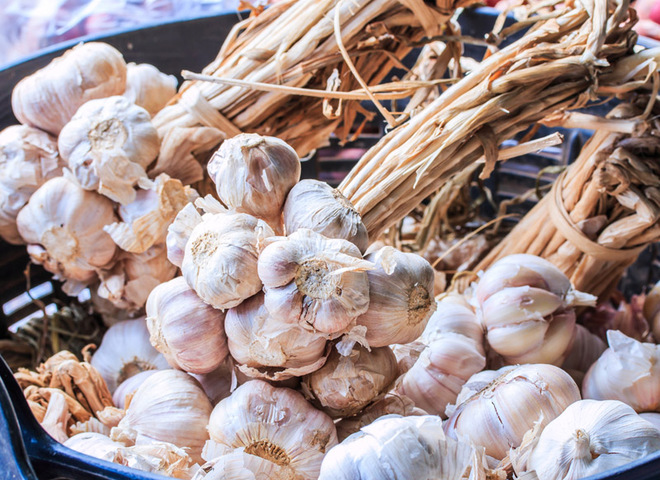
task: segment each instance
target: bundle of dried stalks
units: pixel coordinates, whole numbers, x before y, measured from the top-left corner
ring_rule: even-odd
[[[523,37],[488,57],[469,75],[451,87],[409,121],[383,137],[379,143],[369,150],[338,188],[356,207],[373,238],[395,223],[453,176],[482,159],[486,161],[482,176],[487,176],[501,156],[498,145],[554,112],[582,107],[599,94],[611,94],[614,90],[623,91],[643,84],[646,79],[631,78],[647,60],[644,53],[630,56],[637,37],[632,30],[636,18],[627,0],[584,0],[564,3],[538,2],[529,8],[528,19],[511,27],[509,31],[533,24]],[[539,16],[534,9],[546,8]]]

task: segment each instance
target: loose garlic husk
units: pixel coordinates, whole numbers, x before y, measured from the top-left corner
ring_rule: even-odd
[[[229,354],[224,324],[225,314],[202,301],[182,276],[158,285],[151,293],[146,304],[146,321],[150,336],[151,344],[166,357],[171,366],[188,372],[201,374],[210,372],[219,367]]]
[[[123,94],[126,84],[126,64],[120,52],[108,44],[97,42],[80,44],[67,51],[60,57],[56,58],[45,67],[31,75],[22,79],[14,88],[11,101],[14,114],[21,123],[36,127],[57,136],[63,127],[73,116],[81,105],[90,100]]]
[[[124,206],[136,200],[136,193],[133,187],[139,180],[148,178],[145,169],[158,155],[160,144],[157,132],[151,123],[149,113],[120,95],[88,101],[80,107],[69,123],[64,126],[58,138],[58,146],[61,157],[67,162],[75,178],[84,189],[97,191]]]
[[[300,178],[301,166],[296,151],[285,142],[275,137],[262,136],[257,134],[241,134],[224,141],[209,162],[207,167],[210,178],[214,181],[219,199],[228,207],[242,213],[250,214],[267,222],[276,233],[281,233],[281,212],[287,194]]]
[[[297,376],[301,376],[319,369],[325,362],[328,354],[327,343],[325,336],[304,329],[296,325],[279,322],[271,317],[264,304],[264,294],[260,292],[228,311],[225,320],[225,329],[227,333],[229,349],[241,372],[251,377],[277,381]]]
[[[64,177],[56,177],[46,182],[33,194],[28,203],[17,215],[17,225],[19,233],[28,245],[28,252],[35,263],[41,264],[58,278],[66,281],[63,287],[64,291],[71,295],[77,295],[84,287],[95,279],[98,269],[106,267],[115,255],[116,246],[108,234],[103,231],[103,226],[117,221],[112,202],[106,198],[93,192],[86,191]]]
[[[299,182],[292,188],[287,197],[282,210],[283,218],[287,236],[300,229],[310,229],[329,238],[348,240],[359,248],[360,252],[364,253],[368,246],[368,234],[360,216],[351,203],[337,190],[318,180],[307,179]]]
[[[137,373],[127,378],[118,385],[112,394],[113,402],[119,409],[125,409],[128,405],[134,394],[143,382],[159,370],[153,369],[151,370],[145,370]]]
[[[196,380],[186,373],[176,370],[161,370],[148,378],[138,389],[132,399],[124,417],[111,432],[111,439],[128,444],[148,444],[155,440],[169,442],[180,448],[187,448],[194,461],[200,462],[202,449],[208,438],[206,427],[213,408],[208,398]]]
[[[357,324],[367,326],[366,339],[371,347],[381,347],[396,343],[401,344],[409,343],[419,337],[436,308],[436,303],[433,297],[434,279],[434,269],[426,260],[416,254],[402,252],[392,247],[387,246],[366,256],[365,260],[375,263],[375,268],[367,272],[369,283],[369,309],[357,319]]]
[[[561,367],[569,373],[575,379],[577,384],[581,385],[584,377],[589,368],[593,365],[607,348],[606,343],[599,337],[591,333],[584,326],[577,324],[575,338],[566,358]]]
[[[257,261],[264,239],[274,235],[273,231],[264,221],[247,214],[228,212],[204,215],[201,223],[195,226],[186,244],[181,270],[187,282],[205,302],[219,309],[227,309],[235,306],[261,290],[262,283],[257,273]]]
[[[157,370],[170,368],[165,358],[151,346],[145,320],[141,318],[139,319],[122,321],[110,327],[104,335],[101,344],[92,357],[91,363],[99,372],[107,384],[109,390],[112,394],[121,383],[130,377],[146,370]]]
[[[18,233],[16,219],[18,213],[27,203],[31,195],[44,183],[51,178],[61,175],[63,163],[58,155],[56,139],[44,132],[32,127],[23,125],[14,125],[4,129],[0,133],[0,236],[6,241],[13,244],[21,244],[25,243]]]
[[[584,378],[582,389],[584,398],[600,400],[618,400],[630,405],[636,412],[660,412],[660,345],[639,342],[615,330],[608,330],[607,335],[609,347],[591,367]]]
[[[302,383],[302,389],[310,399],[332,418],[348,417],[358,413],[371,403],[377,400],[386,393],[398,375],[398,369],[396,359],[390,347],[373,348],[369,351],[356,344],[347,356],[341,355],[336,348],[332,350],[325,364],[318,370],[304,377]]]
[[[67,447],[81,453],[111,462],[113,462],[119,448],[124,447],[123,443],[115,442],[107,436],[96,432],[85,432],[79,433],[71,437],[62,444]]]
[[[122,95],[135,104],[143,108],[152,116],[162,109],[167,103],[176,93],[177,86],[178,82],[175,76],[166,74],[161,72],[154,66],[150,64],[141,64],[127,63],[126,80],[126,89]]]
[[[166,242],[167,250],[167,256],[171,263],[180,268],[182,264],[185,252],[186,245],[195,227],[202,222],[202,216],[197,210],[194,204],[190,203],[182,208],[175,217],[173,221],[167,228]]]
[[[196,473],[192,480],[261,480],[296,480],[303,477],[292,477],[292,471],[285,465],[280,465],[274,462],[258,456],[246,453],[243,449],[227,449],[228,451],[210,461],[203,465]]]
[[[558,367],[544,364],[528,364],[515,367],[505,367],[496,372],[486,371],[477,374],[467,381],[458,397],[456,406],[447,407],[448,420],[445,425],[445,431],[449,437],[467,441],[485,448],[486,454],[500,460],[506,456],[510,448],[515,448],[519,446],[525,433],[537,422],[543,427],[559,415],[567,406],[581,399],[579,389],[570,376]],[[482,378],[489,383],[484,387]]]
[[[331,239],[307,229],[300,229],[288,236],[270,244],[261,253],[258,263],[258,274],[264,286],[266,308],[276,320],[329,334],[341,332],[354,322],[356,318],[367,310],[369,303],[369,284],[366,271],[373,267],[372,263],[362,259],[359,249],[350,242],[340,239]]]
[[[276,388],[261,380],[252,380],[240,386],[227,398],[221,401],[213,410],[208,426],[211,442],[233,449],[242,448],[246,454],[254,455],[270,461],[282,467],[283,478],[302,479],[314,479],[318,477],[323,457],[328,450],[337,444],[336,430],[333,422],[326,414],[315,409],[297,392],[287,388]]]
[[[644,303],[643,310],[644,315],[651,327],[654,339],[656,343],[660,343],[660,280],[651,290],[647,295]]]

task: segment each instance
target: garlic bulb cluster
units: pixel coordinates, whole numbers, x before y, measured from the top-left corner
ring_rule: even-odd
[[[126,84],[126,64],[120,52],[108,44],[96,42],[79,44],[51,62],[47,66],[24,78],[14,87],[11,100],[14,114],[21,123],[33,126],[54,135],[58,135],[64,126],[73,116],[81,105],[90,100],[123,94]]]
[[[58,138],[59,153],[68,164],[76,179],[84,189],[96,191],[123,205],[133,202],[136,196],[133,186],[142,178],[148,177],[144,169],[158,156],[160,142],[156,130],[151,123],[149,112],[121,96],[114,96],[89,101],[80,107],[73,117],[62,129]]]
[[[580,305],[594,305],[596,298],[573,289],[567,277],[557,268],[545,259],[527,254],[517,254],[505,257],[494,263],[482,276],[477,285],[475,293],[483,323],[486,329],[486,336],[489,346],[509,364],[524,363],[538,363],[561,364],[573,340],[575,327],[575,313],[572,307]]]
[[[607,336],[609,347],[591,367],[585,376],[582,386],[583,398],[601,400],[618,400],[630,405],[636,412],[660,412],[660,345],[649,343],[643,343],[626,336],[619,331],[609,330]]]
[[[128,63],[126,73],[126,86],[123,96],[133,103],[143,108],[152,116],[162,109],[172,97],[176,94],[177,80],[175,76],[162,73],[154,66],[150,64],[142,64]]]
[[[150,293],[146,306],[146,321],[150,336],[151,344],[166,357],[170,365],[188,372],[201,374],[211,372],[220,366],[229,353],[224,325],[225,314],[203,302],[189,286],[183,277],[178,277],[159,285]]]
[[[0,236],[6,241],[13,244],[20,244],[24,243],[17,230],[16,219],[18,213],[27,203],[31,195],[44,183],[51,178],[61,175],[62,171],[62,163],[58,153],[56,140],[48,134],[35,128],[24,125],[13,125],[0,131]]]

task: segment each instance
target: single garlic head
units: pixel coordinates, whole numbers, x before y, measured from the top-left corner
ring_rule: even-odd
[[[147,178],[145,168],[157,157],[160,144],[157,132],[151,123],[149,113],[120,95],[88,101],[80,107],[69,123],[64,126],[58,138],[58,146],[60,154],[65,161],[82,187],[87,190],[96,190],[100,193],[123,205],[133,202],[136,196],[133,186],[142,178]]]
[[[227,397],[231,394],[232,390],[236,388],[237,379],[234,369],[234,362],[229,355],[222,364],[212,372],[201,374],[191,374],[200,384],[214,406],[221,400]]]
[[[581,385],[585,374],[589,369],[598,359],[607,348],[606,343],[599,337],[590,332],[583,326],[577,323],[576,328],[576,335],[568,354],[561,367],[569,373],[575,379],[577,384]]]
[[[166,74],[161,72],[154,66],[150,64],[141,64],[127,63],[126,80],[126,87],[123,96],[133,103],[143,108],[152,116],[162,109],[175,94],[178,82],[175,76]]]
[[[213,155],[207,167],[210,178],[214,181],[218,197],[226,206],[239,212],[250,214],[265,221],[277,232],[281,232],[281,211],[287,194],[300,178],[301,168],[300,162],[295,150],[282,140],[275,137],[263,136],[256,134],[241,134],[224,141],[220,147]]]
[[[225,314],[202,301],[189,286],[183,277],[177,277],[156,287],[150,294],[146,306],[146,320],[152,345],[165,356],[172,366],[191,373],[208,373],[219,367],[229,354],[224,324]]]
[[[227,213],[207,214],[202,218],[202,222],[195,226],[186,244],[181,270],[187,282],[205,302],[219,309],[227,309],[235,306],[261,290],[262,283],[257,274],[257,263],[263,240],[273,235],[273,231],[264,221],[247,214],[228,212]]]
[[[370,347],[380,347],[395,344],[405,344],[416,340],[424,330],[430,317],[436,309],[436,303],[433,297],[434,279],[434,269],[425,259],[415,253],[404,253],[392,247],[387,246],[366,256],[365,260],[375,263],[375,269],[367,271],[369,282],[369,309],[357,319],[357,324],[367,326],[366,339]]]
[[[55,274],[57,278],[65,280],[64,291],[74,296],[95,279],[97,270],[107,266],[115,256],[116,246],[108,234],[103,231],[103,226],[115,222],[116,218],[112,202],[106,198],[93,192],[86,191],[64,177],[56,177],[46,182],[33,194],[28,203],[17,215],[17,225],[20,235],[28,244],[28,252],[34,262],[43,265],[45,269]]]
[[[113,402],[119,409],[126,409],[134,394],[142,383],[153,374],[159,370],[145,370],[135,374],[127,378],[117,386],[112,395]]]
[[[281,478],[304,479],[314,479],[318,477],[322,459],[327,451],[337,444],[336,430],[331,418],[311,406],[299,392],[286,388],[276,388],[261,380],[252,380],[237,388],[229,397],[221,401],[213,410],[208,426],[208,431],[213,442],[233,449],[242,448],[245,453],[257,456],[275,463],[288,472],[289,476]]]
[[[264,286],[266,307],[272,317],[279,321],[300,325],[306,328],[329,334],[341,332],[354,322],[356,318],[367,310],[369,303],[369,284],[366,270],[372,269],[372,263],[362,259],[359,249],[350,242],[340,239],[330,239],[309,229],[300,229],[285,238],[273,242],[262,251],[258,263],[258,274]]]
[[[336,348],[332,350],[326,363],[318,370],[304,377],[302,384],[302,388],[315,404],[333,418],[347,417],[357,414],[367,406],[381,397],[388,391],[398,374],[397,362],[392,350],[388,347],[372,348],[370,351],[356,344],[347,356],[341,355]]]
[[[90,100],[123,94],[126,84],[126,64],[120,52],[108,44],[97,42],[79,44],[53,60],[45,67],[24,78],[13,88],[11,101],[14,114],[20,122],[40,129],[57,136],[64,126],[73,116],[81,105]]]
[[[283,323],[272,318],[264,304],[264,294],[260,292],[238,305],[228,310],[225,320],[225,329],[227,333],[229,349],[241,372],[251,377],[277,381],[306,374],[315,371],[325,363],[328,352],[326,339],[324,335],[309,331],[295,324]]]
[[[643,314],[651,327],[654,339],[656,343],[660,343],[660,280],[646,296],[643,307]]]
[[[638,412],[660,412],[660,345],[649,343],[643,343],[626,336],[617,330],[608,330],[607,335],[609,347],[591,367],[584,378],[582,389],[584,398],[600,400],[619,400],[629,405]]]
[[[467,392],[459,394],[456,407],[446,409],[449,417],[445,425],[445,432],[451,437],[485,447],[487,455],[503,460],[510,448],[515,448],[519,446],[525,433],[536,423],[544,426],[554,419],[570,404],[581,399],[578,387],[569,375],[558,367],[544,364],[528,364],[514,367],[506,367],[496,372],[482,372],[472,377],[462,388]],[[480,380],[486,374],[490,374],[494,379],[484,387]],[[473,379],[476,386],[472,385]]]
[[[122,382],[143,371],[166,369],[170,368],[165,358],[153,348],[149,341],[149,334],[144,318],[133,319],[116,323],[107,330],[99,347],[93,355],[90,364],[97,369],[107,384],[109,390],[112,394]]]
[[[292,188],[288,195],[282,211],[286,233],[289,235],[302,228],[310,229],[327,237],[331,238],[348,240],[359,248],[363,254],[369,245],[367,231],[360,215],[348,199],[343,196],[339,191],[318,180],[307,179],[299,182]]]
[[[27,203],[31,195],[46,181],[62,174],[62,165],[57,149],[56,139],[44,132],[32,127],[24,125],[13,125],[0,131],[0,236],[6,241],[13,244],[21,244],[25,243],[18,233],[16,219],[18,213]]]

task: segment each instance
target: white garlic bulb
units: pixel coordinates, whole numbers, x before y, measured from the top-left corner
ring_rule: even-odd
[[[639,416],[650,423],[656,428],[660,431],[660,413],[654,412],[644,412],[639,414]]]
[[[46,182],[33,194],[28,203],[17,215],[17,225],[20,235],[28,244],[28,252],[35,263],[41,264],[58,278],[65,280],[64,291],[72,295],[78,294],[84,287],[95,279],[97,270],[107,266],[115,256],[116,246],[108,234],[103,231],[103,226],[117,221],[112,202],[106,198],[93,192],[86,191],[64,177],[56,177]]]
[[[301,376],[317,370],[325,363],[328,354],[327,343],[325,336],[304,329],[298,325],[279,322],[271,317],[264,304],[264,294],[260,292],[238,305],[228,310],[225,320],[225,329],[227,333],[229,349],[241,372],[251,377],[278,381],[297,376]]]
[[[374,263],[375,268],[367,272],[369,283],[369,309],[357,319],[357,324],[367,326],[366,339],[371,347],[381,347],[396,343],[401,344],[409,343],[419,337],[436,308],[436,303],[433,297],[434,279],[434,269],[425,259],[415,253],[404,253],[392,247],[387,246],[366,256],[364,259]]]
[[[52,61],[47,66],[24,78],[14,88],[12,95],[12,109],[17,119],[22,123],[36,127],[57,136],[63,127],[73,116],[80,106],[89,100],[117,95],[124,92],[126,84],[126,65],[120,52],[108,44],[97,42],[79,44]]]
[[[359,249],[350,242],[340,239],[331,239],[307,229],[300,229],[285,238],[273,242],[262,251],[258,263],[258,274],[264,285],[266,308],[274,318],[280,321],[295,324],[324,333],[334,333],[341,332],[354,322],[356,318],[367,310],[369,303],[369,284],[366,271],[373,267],[372,263],[362,259]]]
[[[264,221],[247,214],[229,212],[204,215],[201,223],[195,226],[186,244],[181,270],[187,282],[205,302],[219,309],[227,309],[235,306],[261,290],[262,283],[257,274],[257,260],[262,247],[263,240],[273,235],[273,231]]]
[[[582,389],[584,398],[600,400],[619,400],[629,405],[638,412],[660,411],[660,345],[649,343],[643,343],[629,337],[618,331],[608,330],[607,335],[609,347],[591,367],[584,378]]]
[[[165,358],[151,346],[145,320],[141,318],[119,322],[109,328],[104,335],[101,344],[92,357],[91,363],[99,372],[105,381],[111,393],[115,391],[120,384],[130,377],[146,370],[157,370],[170,368]]]
[[[593,334],[582,325],[577,324],[575,338],[561,367],[572,375],[578,385],[581,385],[585,374],[607,348],[606,343],[598,336]]]
[[[44,132],[32,127],[24,125],[13,125],[0,131],[0,236],[6,241],[13,244],[21,244],[25,243],[18,233],[16,225],[16,218],[19,212],[27,203],[31,195],[44,183],[51,178],[61,175],[63,166],[57,150],[56,139]]]
[[[484,336],[484,329],[475,311],[464,296],[457,293],[449,293],[437,301],[437,306],[430,318],[425,329],[419,339],[428,344],[438,337],[447,333],[456,333],[471,339],[479,349],[483,352]]]
[[[276,388],[261,380],[252,380],[240,386],[227,398],[221,401],[213,410],[208,427],[208,431],[213,442],[233,449],[242,448],[245,453],[261,457],[282,467],[290,476],[285,478],[317,479],[324,454],[337,443],[336,430],[333,422],[326,414],[315,409],[296,391],[286,388]]]
[[[166,74],[161,72],[154,66],[150,64],[136,64],[131,62],[127,64],[126,79],[126,87],[123,96],[133,103],[143,108],[152,116],[162,109],[172,97],[176,94],[177,80],[175,76]]]
[[[237,385],[237,379],[234,370],[234,362],[229,355],[222,364],[213,371],[205,374],[191,374],[200,384],[214,406],[221,400],[229,396]]]
[[[510,448],[515,448],[519,446],[525,433],[535,424],[546,425],[555,418],[570,404],[581,399],[579,389],[570,376],[558,367],[544,364],[528,364],[515,367],[506,367],[497,372],[482,372],[476,375],[476,386],[471,384],[472,379],[468,380],[458,398],[456,407],[447,409],[449,418],[445,426],[445,431],[449,437],[467,441],[484,447],[488,455],[500,460],[506,456]],[[487,375],[495,378],[484,387],[480,380]]]
[[[173,221],[167,228],[166,244],[167,248],[167,255],[170,262],[180,268],[182,264],[185,252],[186,245],[194,228],[202,222],[202,216],[193,204],[189,203],[182,208],[175,217]]]
[[[282,213],[287,236],[302,228],[310,229],[329,238],[345,239],[357,246],[363,254],[369,245],[367,230],[359,214],[350,202],[341,193],[324,182],[310,179],[306,179],[297,183],[290,191],[283,206]]]
[[[134,394],[142,383],[153,374],[159,370],[153,369],[151,370],[144,370],[133,375],[127,378],[118,385],[112,394],[113,402],[118,408],[125,409],[128,405]]]
[[[219,367],[229,354],[224,324],[225,314],[202,301],[189,286],[183,277],[177,277],[158,286],[151,292],[146,304],[146,320],[152,345],[165,356],[172,366],[193,373],[208,373]]]
[[[207,166],[210,178],[214,181],[219,198],[226,206],[239,212],[246,213],[265,220],[277,233],[281,233],[281,212],[287,194],[300,178],[301,168],[299,159],[294,149],[285,142],[275,137],[263,136],[256,134],[241,134],[224,141],[212,157]]]
[[[129,204],[135,200],[136,193],[133,187],[141,178],[147,179],[145,169],[158,155],[160,143],[156,129],[151,123],[149,113],[120,95],[106,98],[92,100],[82,105],[71,119],[62,129],[58,138],[59,153],[68,164],[76,179],[84,189],[96,191],[123,205]]]

